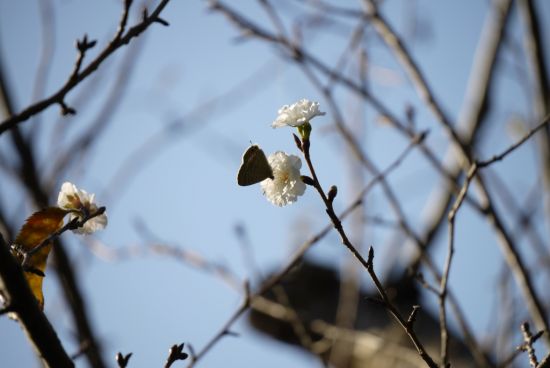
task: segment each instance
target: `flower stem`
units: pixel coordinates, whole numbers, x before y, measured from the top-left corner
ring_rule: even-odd
[[[302,144],[304,157],[313,178],[313,185],[320,195],[325,205],[327,214],[341,238],[342,242],[355,257],[361,263],[363,267],[367,268],[367,262],[349,240],[344,230],[340,220],[334,211],[333,204],[326,195],[319,181],[310,157],[310,143],[309,139],[303,139]]]

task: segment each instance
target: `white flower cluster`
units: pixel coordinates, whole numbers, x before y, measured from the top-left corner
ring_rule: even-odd
[[[83,219],[85,213],[92,214],[98,210],[98,207],[94,200],[95,194],[89,194],[85,191],[76,187],[75,185],[69,182],[64,182],[58,196],[58,207],[70,211],[69,220],[72,220],[76,217]],[[82,227],[72,230],[76,233],[83,234],[90,234],[98,230],[104,229],[107,225],[108,221],[106,214],[104,213],[89,219]]]
[[[301,179],[300,171],[301,165],[301,161],[299,157],[294,155],[288,155],[284,152],[278,151],[269,156],[268,160],[273,172],[274,179],[266,179],[260,183],[263,193],[270,202],[277,206],[281,207],[297,201],[298,197],[304,194],[306,186]]]
[[[308,122],[315,117],[325,115],[325,112],[321,112],[319,109],[319,103],[305,99],[302,99],[291,105],[285,105],[278,110],[278,116],[271,126],[275,128],[286,126],[298,127]]]
[[[302,163],[299,157],[294,155],[289,155],[282,151],[278,151],[272,154],[266,159],[265,155],[258,145],[254,145],[247,150],[243,156],[243,160],[237,176],[237,184],[244,186],[253,184],[264,178],[260,183],[264,196],[273,204],[280,207],[296,202],[299,196],[303,195],[306,189],[306,184],[302,181],[300,170]],[[302,99],[291,105],[285,105],[278,110],[278,116],[270,125],[274,128],[286,126],[297,127],[303,139],[307,127],[311,132],[310,120],[317,116],[326,115],[319,108],[319,102]],[[265,166],[269,164],[271,170]],[[267,175],[271,171],[272,177]]]

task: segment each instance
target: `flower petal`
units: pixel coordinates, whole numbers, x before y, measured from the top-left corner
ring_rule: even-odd
[[[269,163],[273,171],[274,179],[267,179],[261,182],[263,193],[270,202],[280,207],[290,204],[297,201],[298,197],[304,194],[306,186],[302,181],[300,173],[301,161],[299,157],[294,155],[288,155],[284,152],[278,151],[268,157]]]
[[[286,126],[298,127],[308,122],[315,117],[325,115],[325,112],[321,112],[319,109],[319,103],[305,99],[302,99],[291,105],[283,105],[278,111],[278,116],[275,121],[272,122],[272,127],[275,128]]]
[[[90,194],[83,190],[78,188],[73,184],[69,182],[64,182],[58,196],[58,207],[71,212],[70,219],[71,220],[77,217],[82,220],[88,214],[93,214],[99,209],[95,201],[95,194]],[[73,230],[73,232],[80,234],[90,234],[98,230],[105,228],[108,222],[106,214],[104,213],[90,219],[80,228]]]

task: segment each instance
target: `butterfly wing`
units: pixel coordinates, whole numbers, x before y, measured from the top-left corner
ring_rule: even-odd
[[[262,181],[268,178],[273,178],[273,173],[266,156],[261,148],[257,145],[251,145],[243,155],[241,165],[237,177],[237,183],[241,186],[248,186]]]

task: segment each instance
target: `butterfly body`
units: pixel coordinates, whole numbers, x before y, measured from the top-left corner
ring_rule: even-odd
[[[241,186],[247,186],[258,183],[268,178],[274,178],[272,169],[262,149],[257,145],[251,145],[245,152],[242,158],[242,162],[237,175],[237,183]]]

